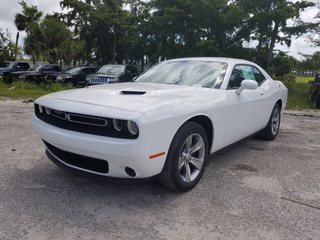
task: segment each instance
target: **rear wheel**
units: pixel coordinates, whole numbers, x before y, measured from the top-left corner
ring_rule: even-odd
[[[262,130],[261,135],[262,138],[268,140],[274,140],[276,137],[278,133],[280,126],[281,116],[281,112],[280,105],[277,103],[276,103],[273,109],[268,123],[264,130]]]
[[[202,126],[197,123],[191,122],[186,122],[178,131],[172,141],[167,157],[165,165],[159,177],[160,182],[171,190],[178,191],[187,191],[194,187],[199,181],[204,171],[208,154],[208,142],[206,133]]]

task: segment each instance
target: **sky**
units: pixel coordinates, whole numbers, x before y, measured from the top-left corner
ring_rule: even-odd
[[[15,40],[16,35],[17,31],[16,27],[14,23],[14,17],[16,13],[20,13],[22,11],[22,7],[18,3],[22,0],[0,0],[1,5],[0,10],[0,27],[4,32],[8,28],[12,40]],[[306,38],[302,37],[297,39],[293,38],[292,43],[290,48],[277,44],[275,48],[286,52],[290,55],[298,59],[304,59],[299,53],[300,52],[304,54],[312,54],[317,51],[320,51],[320,47],[312,47],[312,43],[306,39]],[[25,0],[28,6],[34,5],[38,7],[38,9],[44,13],[43,16],[44,16],[48,13],[50,14],[54,12],[63,12],[59,4],[61,0]],[[314,21],[314,16],[318,13],[319,9],[317,7],[307,8],[304,12],[302,12],[301,16],[304,21]],[[23,40],[26,36],[24,32],[20,32],[19,46],[23,46]],[[320,5],[320,0],[308,0],[314,2]],[[255,47],[256,43],[250,43],[250,47]]]

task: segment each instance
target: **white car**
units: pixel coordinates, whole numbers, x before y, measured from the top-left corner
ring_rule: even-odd
[[[196,185],[202,176],[209,155],[227,146],[256,133],[268,140],[273,140],[278,134],[282,109],[287,105],[287,90],[282,82],[273,80],[260,66],[246,60],[227,58],[182,58],[161,62],[137,78],[134,82],[92,86],[81,89],[64,91],[50,94],[39,98],[35,101],[35,112],[32,118],[33,127],[44,141],[48,157],[59,166],[78,173],[95,177],[110,178],[140,179],[157,176],[162,184],[175,191],[187,191]]]

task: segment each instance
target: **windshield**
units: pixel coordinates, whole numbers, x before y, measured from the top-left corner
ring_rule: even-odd
[[[210,61],[192,60],[182,60],[180,61],[169,61],[160,63],[149,70],[139,77],[136,81],[139,82],[145,82],[156,83],[171,84],[191,86],[199,86],[208,88],[215,87],[220,87],[227,67],[226,63]]]
[[[26,71],[31,71],[36,72],[40,71],[42,67],[42,65],[35,65],[31,67]]]
[[[72,68],[66,71],[65,73],[68,74],[74,74],[78,73],[83,69],[80,67],[75,67],[73,68]]]
[[[9,68],[13,67],[14,63],[12,62],[3,62],[1,63],[0,64],[0,68]]]
[[[105,65],[103,66],[99,69],[97,73],[100,74],[107,74],[114,75],[118,76],[124,73],[125,69],[125,66],[121,65]]]

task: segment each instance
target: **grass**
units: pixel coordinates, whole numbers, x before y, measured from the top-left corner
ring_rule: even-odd
[[[41,96],[54,92],[65,90],[67,89],[66,87],[58,83],[53,83],[53,82],[48,84],[42,83],[37,85],[23,81],[16,80],[11,84],[5,84],[0,77],[0,100],[4,100],[8,98],[11,99],[22,99],[26,100],[31,98],[35,99]]]
[[[308,77],[296,76],[296,82],[306,82],[307,83],[309,81],[314,80],[315,77]]]
[[[297,82],[284,82],[284,83],[288,89],[288,100],[287,104],[286,109],[291,110],[300,110],[313,109],[313,104],[311,100],[309,100],[308,96],[309,94],[310,84],[307,83],[308,79],[303,81]]]

